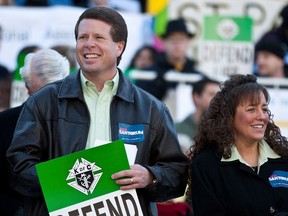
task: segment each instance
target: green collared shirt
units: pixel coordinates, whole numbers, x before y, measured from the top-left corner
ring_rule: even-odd
[[[258,166],[257,173],[259,173],[261,165],[262,165],[268,161],[268,158],[280,158],[280,156],[271,149],[271,148],[265,140],[261,140],[259,143],[259,151]],[[223,162],[227,162],[239,160],[242,163],[250,167],[252,167],[245,161],[244,161],[237,149],[235,145],[233,145],[231,149],[231,157],[227,159],[226,159],[222,157],[221,161]]]
[[[86,149],[90,148],[95,146],[95,140],[111,141],[111,133],[110,110],[110,105],[113,97],[116,93],[118,87],[119,81],[119,73],[118,71],[112,80],[106,81],[103,88],[101,92],[98,92],[96,86],[83,75],[82,70],[80,74],[84,97],[89,110],[90,116],[90,125],[89,132],[86,145]]]

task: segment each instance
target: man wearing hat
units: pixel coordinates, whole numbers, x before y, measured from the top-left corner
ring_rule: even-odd
[[[160,61],[159,60],[160,65],[163,69],[168,70],[173,69],[180,72],[185,72],[194,71],[195,61],[187,57],[187,52],[189,45],[190,40],[194,35],[187,31],[186,25],[183,19],[179,19],[175,20],[172,20],[167,23],[166,31],[162,36],[164,47],[165,52],[162,53],[162,57]]]
[[[279,13],[278,16],[278,18],[282,21],[277,25],[273,26],[273,28],[269,30],[265,33],[262,36],[259,41],[265,40],[270,38],[272,37],[277,38],[277,40],[284,44],[284,49],[285,55],[284,59],[287,66],[288,64],[288,4],[286,4]]]
[[[167,96],[167,92],[169,89],[173,89],[177,86],[177,82],[166,82],[164,78],[165,73],[171,70],[176,71],[181,73],[202,74],[195,69],[196,65],[196,61],[192,59],[187,56],[187,52],[189,48],[189,43],[194,35],[188,31],[185,23],[184,19],[180,18],[181,19],[170,20],[167,24],[165,33],[161,37],[163,41],[164,48],[164,52],[160,53],[158,60],[155,66],[151,70],[157,71],[158,75],[156,79],[152,81],[145,81],[137,82],[137,86],[138,85],[145,90],[151,93],[159,99],[164,101]]]
[[[287,70],[287,66],[285,63],[285,44],[279,40],[279,39],[272,35],[269,35],[258,42],[255,47],[255,54],[256,72],[255,70],[256,75],[264,77],[274,77],[283,78],[288,77]]]

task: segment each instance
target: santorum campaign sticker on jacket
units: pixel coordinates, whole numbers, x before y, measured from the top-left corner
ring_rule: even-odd
[[[144,138],[144,125],[142,124],[132,125],[121,123],[119,125],[119,139],[123,140],[126,143],[136,143],[143,142]]]

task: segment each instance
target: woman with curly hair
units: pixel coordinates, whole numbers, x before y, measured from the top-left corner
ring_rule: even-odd
[[[273,116],[268,107],[270,100],[269,94],[265,87],[258,83],[254,75],[238,75],[232,76],[220,85],[221,89],[213,98],[208,109],[201,120],[195,139],[195,144],[191,147],[191,151],[189,155],[190,160],[189,183],[189,194],[192,201],[194,216],[251,216],[288,215],[288,196],[288,143],[287,138],[281,135],[281,131],[273,122]]]

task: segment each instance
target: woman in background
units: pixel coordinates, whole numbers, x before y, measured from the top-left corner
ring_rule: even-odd
[[[156,49],[153,46],[149,45],[144,45],[137,50],[130,63],[124,73],[127,77],[129,77],[135,84],[136,82],[136,80],[131,77],[131,72],[134,70],[148,70],[152,68],[156,62],[157,60],[158,53]]]

